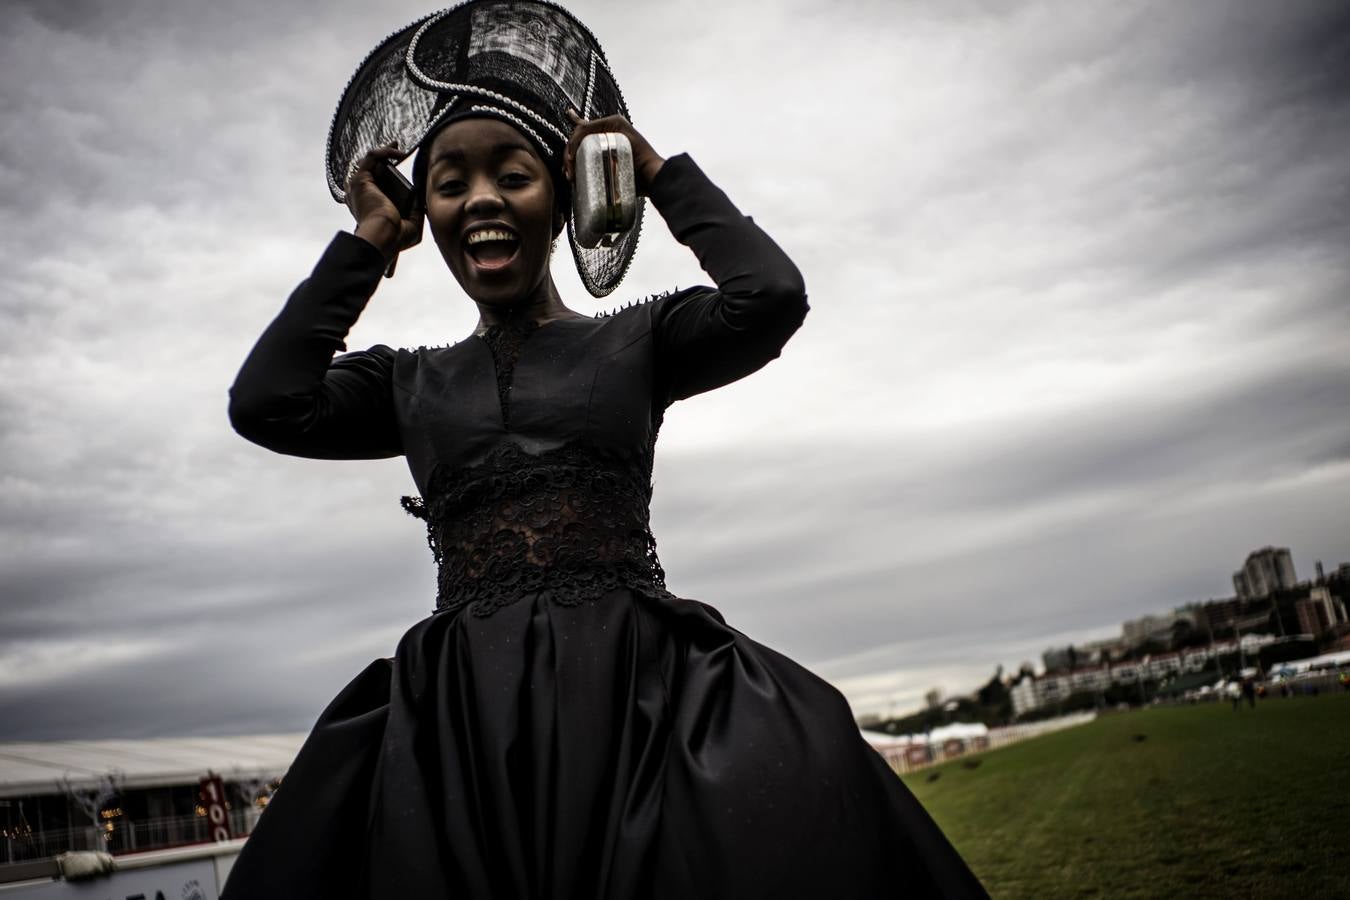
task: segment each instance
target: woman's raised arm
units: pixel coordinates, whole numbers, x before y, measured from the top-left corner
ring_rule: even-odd
[[[668,403],[724,385],[754,372],[779,355],[784,344],[800,326],[809,308],[801,274],[789,257],[707,177],[686,154],[668,158],[651,184],[649,196],[679,242],[690,247],[717,287],[683,291],[662,305],[659,319],[654,323],[659,370]]]
[[[388,261],[369,241],[348,233],[338,233],[309,277],[297,287],[276,319],[265,330],[246,359],[230,390],[229,417],[236,431],[250,441],[277,452],[304,457],[340,459],[393,457],[403,453],[392,402],[392,371],[396,352],[384,345],[334,358],[334,354],[345,349],[345,338],[377,286]]]

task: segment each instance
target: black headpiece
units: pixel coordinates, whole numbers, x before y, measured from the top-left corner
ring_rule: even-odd
[[[563,8],[545,0],[472,0],[420,19],[386,38],[365,58],[349,82],[336,109],[327,142],[327,180],[334,199],[345,203],[344,183],[356,163],[373,148],[392,144],[409,153],[417,149],[441,124],[468,115],[487,115],[507,122],[531,140],[555,178],[561,171],[561,158],[573,126],[566,110],[575,108],[584,119],[629,113],[599,44],[589,30]],[[643,209],[639,206],[637,223],[610,247],[580,248],[569,214],[569,241],[584,285],[596,297],[610,293],[621,281],[636,249]]]

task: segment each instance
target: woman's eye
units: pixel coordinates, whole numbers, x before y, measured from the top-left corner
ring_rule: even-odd
[[[456,180],[447,180],[438,183],[436,189],[439,194],[446,195],[452,195],[461,192],[464,188],[464,182]]]
[[[530,182],[529,176],[523,173],[515,172],[510,172],[502,175],[499,180],[502,184],[512,186],[522,186]]]

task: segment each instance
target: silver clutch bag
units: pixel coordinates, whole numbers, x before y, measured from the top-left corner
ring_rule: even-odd
[[[636,220],[639,198],[636,193],[631,143],[624,135],[617,133],[596,133],[583,139],[578,149],[574,167],[574,235],[577,243],[586,248],[609,247],[625,232],[631,228]]]

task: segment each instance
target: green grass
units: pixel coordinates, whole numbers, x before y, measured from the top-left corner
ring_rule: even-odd
[[[1268,700],[1234,714],[1229,703],[1161,708],[1108,715],[1085,725],[907,775],[904,779],[995,898],[1112,897],[1350,897],[1350,694]]]

